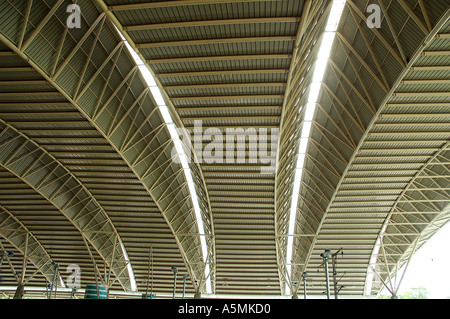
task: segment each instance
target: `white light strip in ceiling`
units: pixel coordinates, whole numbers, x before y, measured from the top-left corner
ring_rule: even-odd
[[[120,245],[126,264],[127,262],[127,270],[129,275],[131,291],[135,292],[136,290],[137,292],[137,287],[134,275],[129,258],[126,252],[125,248],[120,238],[119,240]]]
[[[163,96],[161,90],[158,86],[153,76],[136,51],[130,46],[128,42],[119,30],[117,29],[118,32],[135,61],[141,73],[144,78],[157,105],[163,119],[167,127],[175,146],[176,151],[181,163],[188,186],[192,201],[199,232],[203,258],[205,265],[206,289],[208,294],[212,292],[211,279],[209,275],[210,268],[207,262],[208,250],[202,217],[196,190],[191,171],[188,163],[187,156],[184,149],[179,135]]]
[[[298,201],[303,169],[312,123],[314,116],[325,71],[328,64],[328,60],[334,40],[337,29],[345,6],[346,0],[334,0],[332,6],[325,31],[322,37],[321,45],[315,65],[315,67],[304,116],[302,133],[301,133],[299,149],[296,166],[295,173],[291,206],[290,210],[288,232],[286,259],[287,273],[291,276],[293,249],[294,235]],[[285,294],[290,294],[289,285],[285,285]]]

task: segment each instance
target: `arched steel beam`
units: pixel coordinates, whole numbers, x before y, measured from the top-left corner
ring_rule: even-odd
[[[317,225],[312,242],[308,245],[307,254],[301,256],[297,253],[297,260],[300,260],[302,266],[295,275],[295,279],[299,279],[303,271],[305,271],[312,258],[319,258],[312,255],[325,221],[331,209],[336,202],[346,209],[348,208],[342,204],[347,202],[342,200],[343,195],[340,194],[340,188],[348,173],[354,165],[362,172],[364,165],[368,166],[367,172],[380,171],[378,167],[384,164],[365,164],[355,163],[355,160],[361,152],[368,136],[384,136],[381,134],[386,134],[386,136],[407,136],[412,132],[392,132],[388,133],[382,132],[372,132],[384,124],[376,123],[384,114],[391,98],[405,97],[409,96],[414,97],[419,95],[412,92],[408,92],[400,94],[396,94],[396,90],[402,83],[405,76],[413,67],[415,62],[422,56],[423,51],[426,47],[436,36],[439,31],[448,20],[450,11],[444,11],[440,17],[434,17],[435,21],[432,30],[422,38],[415,39],[415,46],[413,49],[409,43],[408,52],[406,50],[407,45],[397,38],[398,34],[392,34],[392,45],[388,47],[385,48],[385,60],[390,59],[399,66],[396,74],[394,70],[377,70],[378,64],[374,61],[380,60],[381,56],[374,56],[377,54],[381,55],[380,51],[376,52],[375,47],[376,39],[386,46],[388,46],[385,38],[386,34],[381,35],[380,31],[374,29],[372,30],[364,26],[365,22],[365,18],[361,11],[355,3],[357,1],[348,0],[347,11],[347,19],[352,19],[358,29],[355,28],[357,36],[362,36],[362,41],[365,45],[356,50],[352,43],[348,40],[342,41],[345,37],[349,37],[349,34],[356,37],[353,33],[347,32],[346,34],[338,33],[338,40],[337,44],[341,46],[337,50],[343,49],[345,53],[345,65],[348,71],[344,72],[342,68],[336,75],[337,83],[333,83],[337,88],[332,89],[342,88],[340,97],[336,95],[332,98],[344,107],[350,108],[349,103],[357,101],[357,96],[351,96],[347,93],[342,94],[345,87],[338,77],[351,74],[353,78],[358,77],[358,66],[360,71],[370,73],[377,72],[383,77],[383,73],[393,72],[388,80],[389,84],[389,92],[381,94],[376,94],[376,91],[380,92],[384,91],[381,79],[377,79],[366,77],[372,81],[372,84],[361,81],[357,82],[358,90],[365,90],[366,98],[371,101],[366,101],[365,105],[375,104],[377,112],[372,116],[364,120],[365,132],[354,133],[353,139],[358,142],[355,149],[350,151],[345,154],[347,164],[340,165],[341,176],[335,184],[335,189],[331,194],[324,197],[322,202],[326,207],[321,206],[318,212],[321,222]],[[399,50],[410,56],[408,62],[405,66],[395,50],[395,45],[399,46],[404,45]],[[353,202],[359,202],[363,204],[375,202],[371,197],[363,194],[362,198],[354,198]],[[424,165],[423,161],[403,164],[411,166],[412,170],[404,170],[408,172],[417,172],[421,169],[414,167]],[[371,57],[373,63],[372,66],[359,62],[364,56]],[[303,214],[308,206],[308,203],[301,203],[298,208]],[[420,94],[439,97],[439,92],[435,93],[430,92],[428,93],[418,93]],[[397,125],[402,128],[402,125],[414,125],[405,123],[390,123],[389,125]],[[360,211],[363,206],[353,206],[354,212]],[[331,65],[337,71],[336,64],[343,64],[343,58],[337,63]],[[406,20],[416,21],[416,18],[408,17]],[[398,236],[407,236],[411,233],[403,234],[399,232]],[[326,151],[331,155],[334,155],[331,149]],[[424,8],[423,16],[428,16]],[[392,227],[397,228],[400,226],[392,224]],[[369,40],[369,34],[372,38],[372,44]],[[425,200],[432,206],[431,200]],[[341,201],[336,201],[339,194]],[[385,30],[393,31],[386,26]],[[348,21],[347,28],[352,24]],[[415,102],[408,102],[413,106]],[[342,124],[346,122],[341,118]],[[373,68],[371,71],[364,69]],[[333,78],[331,75],[327,81]],[[392,113],[386,116],[394,116]],[[327,144],[332,145],[331,140]],[[315,177],[318,181],[321,177]],[[354,90],[357,88],[349,86]],[[414,28],[421,28],[419,25]],[[428,134],[419,132],[418,134]],[[370,86],[374,87],[371,91]],[[445,140],[440,142],[444,144]],[[385,165],[394,165],[391,163]],[[416,126],[420,127],[421,123]],[[403,166],[400,162],[399,166]],[[322,240],[321,244],[325,243]],[[353,201],[349,200],[349,203]],[[362,4],[362,2],[357,3]]]
[[[292,195],[288,189],[292,187],[293,177],[295,170],[287,170],[286,168],[295,164],[296,159],[287,155],[290,150],[295,150],[298,146],[298,138],[294,138],[299,134],[299,129],[301,122],[297,119],[301,103],[299,95],[307,81],[300,80],[305,71],[310,68],[316,53],[317,47],[312,47],[312,43],[320,37],[319,33],[331,8],[331,1],[307,1],[304,7],[301,19],[297,32],[292,60],[290,65],[285,96],[284,96],[278,143],[276,160],[275,193],[274,199],[275,203],[275,234],[278,272],[280,280],[280,287],[283,294],[287,285],[293,291],[291,275],[288,271],[286,258],[287,252],[287,231],[289,205]],[[316,27],[308,29],[309,25],[313,25]]]
[[[196,279],[201,281],[200,288],[204,290],[205,277],[210,276],[212,283],[212,291],[214,294],[215,288],[215,267],[216,263],[215,244],[215,236],[212,213],[211,204],[208,193],[204,176],[199,164],[195,150],[189,141],[184,141],[188,146],[188,153],[191,159],[190,166],[196,188],[197,196],[200,202],[200,209],[202,210],[207,244],[208,248],[207,256],[202,256],[206,261],[202,267],[209,265],[209,274],[205,274],[204,269],[199,278]],[[119,21],[103,0],[95,0],[114,25],[122,34],[133,49],[140,57],[153,77],[161,92],[167,104],[174,122],[177,128],[181,129],[185,128],[170,98],[150,67],[149,63],[140,52],[138,47]],[[187,263],[198,264],[198,261],[189,261],[188,255],[186,257]],[[174,236],[178,237],[176,231]],[[183,255],[184,247],[181,251]],[[172,227],[171,223],[168,224]]]
[[[414,38],[414,47],[406,43],[404,27],[399,31],[388,27],[392,19],[383,18],[383,29],[370,29],[365,26],[367,18],[364,13],[368,1],[348,1],[343,16],[346,21],[344,29],[338,31],[332,56],[329,60],[330,65],[327,70],[319,103],[321,113],[317,112],[309,141],[310,146],[306,156],[297,209],[296,229],[292,262],[292,273],[290,281],[298,281],[308,265],[325,218],[336,196],[337,191],[355,153],[360,147],[359,143],[368,130],[384,100],[391,90],[400,73],[405,71],[411,65],[402,60],[403,55],[413,56],[417,48],[423,45],[422,38]],[[282,128],[277,166],[276,213],[277,230],[282,234],[287,231],[287,218],[291,199],[290,194],[292,187],[296,156],[299,142],[297,136],[302,127],[302,120],[306,94],[310,81],[307,70],[311,67],[311,56],[315,52],[313,47],[310,52],[303,52],[303,60],[297,67],[293,84],[296,89],[286,93],[291,95],[288,101],[288,111],[283,114],[284,129]],[[415,30],[424,29],[417,23],[417,16],[404,18],[402,22]],[[434,24],[439,18],[427,11],[423,1],[419,1],[422,14],[428,22],[431,16]],[[286,250],[286,236],[278,236],[281,252]],[[309,39],[315,39],[312,33],[304,42],[305,46],[311,47]],[[444,6],[437,1],[426,5],[430,7],[437,4],[437,8]],[[383,11],[391,13],[399,8],[394,6]],[[320,243],[333,244],[334,242],[324,240]],[[397,29],[400,22],[396,21]],[[292,293],[297,292],[297,286]]]
[[[54,273],[54,267],[52,263],[53,260],[39,240],[30,232],[26,226],[15,217],[13,213],[12,213],[2,206],[0,206],[0,235],[18,250],[23,255],[25,259],[32,263],[43,276],[51,283]],[[14,274],[19,285],[30,279],[24,279],[25,269],[22,269],[22,276],[20,277]]]
[[[450,160],[450,140],[440,148],[414,176],[398,197],[391,209],[388,216],[383,224],[377,238],[377,243],[372,253],[372,262],[370,265],[374,272],[377,267],[384,268],[383,275],[379,274],[381,282],[392,279],[405,263],[408,264],[413,254],[422,245],[450,219],[450,193],[447,189],[440,192],[439,184],[432,194],[437,195],[439,199],[445,198],[444,194],[448,195],[446,199],[449,204],[441,210],[437,209],[433,212],[434,217],[430,220],[423,217],[424,212],[418,209],[417,214],[424,218],[424,223],[418,223],[407,216],[412,213],[402,211],[399,206],[402,204],[402,200],[408,202],[407,193],[420,191],[423,187],[418,180],[430,178],[426,171],[433,171],[439,166],[443,167],[434,176],[440,177],[445,181],[444,172],[450,173],[450,169],[446,168],[448,162],[441,163],[438,158],[443,157],[446,161]],[[404,219],[403,227],[407,228],[410,234],[406,240],[411,243],[403,250],[403,254],[399,257],[390,256],[383,245],[383,241],[391,235],[389,227],[393,228],[397,231],[398,224],[393,219],[395,212]],[[365,286],[367,290],[371,290],[372,279],[368,270]],[[421,193],[423,202],[433,202],[423,193]],[[401,279],[394,290],[392,286],[393,295],[396,295],[401,282]],[[450,181],[446,180],[445,184],[450,185]],[[417,228],[420,226],[425,225],[424,227]]]
[[[10,125],[0,119],[0,165],[13,174],[43,197],[60,211],[77,229],[80,233],[96,250],[117,277],[124,290],[132,290],[131,278],[122,270],[128,267],[129,262],[125,252],[122,248],[121,240],[117,231],[103,208],[81,182],[56,159],[36,143]],[[111,261],[111,255],[116,256],[115,260]]]

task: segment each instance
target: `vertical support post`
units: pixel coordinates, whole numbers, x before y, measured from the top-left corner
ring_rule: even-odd
[[[327,299],[330,299],[330,288],[328,268],[328,257],[326,257],[325,260],[325,266],[326,282],[326,289]]]
[[[21,283],[19,283],[14,295],[13,299],[21,299],[23,298],[24,290],[24,285],[21,281]]]
[[[16,299],[22,299],[24,292],[24,283],[26,270],[27,262],[28,247],[29,237],[29,233],[26,234],[26,235],[24,252],[22,266],[21,273],[20,277],[18,281],[18,286],[15,293],[13,298]]]
[[[153,251],[152,246],[150,246],[149,255],[149,264],[147,276],[147,283],[145,295],[144,299],[148,299],[148,293],[150,281],[150,275],[152,278],[152,287],[153,289]],[[152,288],[151,290],[150,299],[153,297],[153,290]]]
[[[92,258],[94,266],[95,281],[96,289],[97,299],[100,299],[100,295],[98,281],[97,266],[94,258]]]
[[[330,252],[330,249],[326,249],[325,252],[320,255],[323,258],[324,262],[325,269],[326,283],[326,289],[327,299],[330,299],[330,285],[329,281],[328,264]]]
[[[153,297],[153,276],[154,278],[153,269],[153,249],[151,246],[151,279],[152,277],[151,285],[150,294],[152,300]]]
[[[57,275],[59,267],[60,266],[56,263],[52,261],[52,265],[54,266],[54,272],[51,285],[50,288],[50,292],[48,296],[48,299],[51,299],[52,295],[53,289],[55,286]]]

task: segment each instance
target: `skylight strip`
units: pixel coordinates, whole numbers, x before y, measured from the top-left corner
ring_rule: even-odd
[[[387,228],[388,223],[385,223],[382,228],[380,234],[380,235],[377,239],[376,243],[374,246],[369,263],[367,274],[365,290],[365,295],[370,295],[372,290],[374,274],[374,270],[377,261],[381,246],[381,242]]]
[[[188,186],[192,201],[196,220],[198,227],[198,232],[200,235],[200,240],[205,268],[206,285],[207,293],[211,293],[212,291],[211,279],[209,275],[210,268],[207,262],[208,250],[205,236],[205,230],[196,190],[188,160],[179,135],[177,131],[173,120],[162,93],[150,71],[138,54],[131,46],[120,31],[116,28],[118,32],[125,44],[140,70],[143,77],[157,105],[163,119],[167,127],[172,140],[173,140],[178,157],[179,157]]]
[[[123,243],[119,237],[119,241],[122,252],[124,256],[125,261],[127,264],[127,270],[129,275],[130,281],[131,291],[135,292],[137,289],[137,287],[134,275],[129,258],[127,254],[124,246]]]
[[[300,188],[305,158],[313,120],[323,80],[331,50],[346,1],[347,0],[334,0],[332,6],[325,30],[322,39],[314,69],[311,86],[309,91],[308,100],[303,121],[303,126],[301,135],[294,179],[293,191],[289,217],[287,245],[286,260],[286,266],[287,272],[290,276],[292,268],[293,246],[295,230],[295,225]],[[289,289],[289,285],[285,285],[285,292],[286,296],[290,293]]]

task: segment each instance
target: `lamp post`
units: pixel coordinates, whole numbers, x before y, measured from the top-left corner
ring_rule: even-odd
[[[173,299],[175,299],[176,287],[176,283],[177,273],[178,271],[176,267],[172,266],[171,269],[173,271],[174,275],[174,280],[173,295]]]
[[[305,296],[307,295],[306,284],[307,272],[304,272],[302,275],[303,285],[304,295],[304,299],[308,298]]]
[[[330,249],[326,249],[320,256],[322,257],[324,262],[325,268],[326,283],[326,287],[327,299],[330,299],[330,286],[329,279],[328,266],[328,262],[331,250]]]
[[[189,275],[188,274],[184,274],[183,277],[183,293],[182,298],[183,300],[185,296],[185,292],[186,282],[187,278],[189,278]]]

